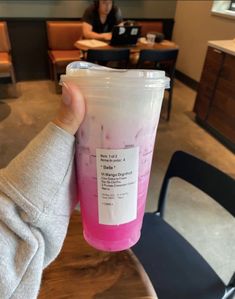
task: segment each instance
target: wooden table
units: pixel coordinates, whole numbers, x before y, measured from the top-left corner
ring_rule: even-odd
[[[88,51],[88,49],[104,49],[123,48],[129,48],[131,53],[137,53],[141,51],[139,50],[146,49],[174,49],[179,47],[173,42],[166,40],[160,43],[154,43],[153,45],[151,44],[139,42],[134,46],[129,47],[127,46],[115,46],[115,47],[110,45],[99,47],[90,47],[83,45],[85,44],[80,43],[81,41],[77,40],[74,45],[76,47],[84,52]]]
[[[38,299],[46,299],[50,298],[57,299],[62,298],[75,299],[157,299],[156,294],[148,277],[143,268],[131,250],[114,253],[101,252],[93,248],[87,244],[83,237],[80,216],[77,211],[72,214],[67,236],[61,252],[57,259],[44,271],[40,293]]]

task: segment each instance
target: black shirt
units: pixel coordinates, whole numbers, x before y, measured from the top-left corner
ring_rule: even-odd
[[[122,18],[120,9],[116,6],[113,6],[112,9],[108,15],[105,23],[103,24],[101,23],[98,10],[97,10],[93,4],[86,9],[82,18],[82,21],[92,25],[92,31],[96,32],[97,33],[102,33],[111,32],[114,26],[117,25],[122,22]]]

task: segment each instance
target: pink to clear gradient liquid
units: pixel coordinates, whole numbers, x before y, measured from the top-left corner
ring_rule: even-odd
[[[85,178],[87,177],[82,178],[80,182],[80,186],[85,185],[88,187],[86,188],[79,188],[81,209],[82,215],[84,236],[87,242],[94,247],[101,250],[108,251],[118,251],[123,250],[129,248],[135,244],[138,240],[140,236],[140,231],[142,224],[143,217],[145,206],[145,202],[147,193],[149,176],[146,176],[138,185],[138,200],[137,217],[135,220],[125,224],[117,225],[104,225],[98,223],[98,210],[97,187],[97,183],[95,179]]]
[[[115,115],[116,111],[111,111],[109,106],[106,111],[105,107],[99,110],[96,106],[95,114],[89,111],[88,115],[79,130],[77,136],[76,151],[78,182],[78,193],[80,204],[84,237],[91,246],[104,251],[118,251],[127,249],[134,245],[139,239],[144,213],[151,167],[152,157],[160,111],[159,103],[154,109],[154,105],[150,106],[144,116],[141,115],[141,108],[135,116],[130,117],[130,112],[126,108],[126,118],[120,117],[113,118],[108,115]],[[139,147],[138,195],[137,202],[137,215],[136,219],[130,222],[118,225],[105,225],[99,223],[98,206],[97,174],[96,171],[96,148],[111,149],[126,149],[124,148]]]

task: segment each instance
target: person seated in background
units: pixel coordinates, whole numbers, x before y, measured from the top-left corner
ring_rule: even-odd
[[[122,23],[122,17],[120,9],[116,6],[112,0],[97,0],[86,9],[82,18],[83,22],[83,37],[86,39],[110,40],[112,36],[111,32],[114,26]]]

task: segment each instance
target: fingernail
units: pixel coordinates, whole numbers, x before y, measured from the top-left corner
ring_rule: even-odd
[[[69,106],[71,102],[71,97],[70,90],[68,86],[64,81],[62,84],[63,87],[62,92],[62,100],[65,105]]]

